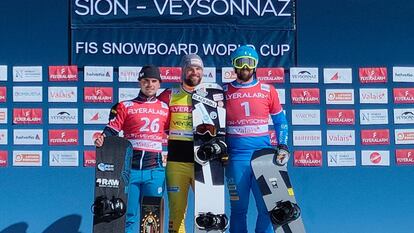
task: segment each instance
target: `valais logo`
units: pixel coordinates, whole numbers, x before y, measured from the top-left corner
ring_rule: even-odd
[[[414,103],[414,88],[395,88],[393,89],[394,99],[394,103],[398,103],[396,104],[403,103]]]
[[[84,151],[84,167],[94,167],[96,163],[96,153],[93,149],[93,151]]]
[[[317,88],[292,88],[291,91],[292,104],[319,104],[320,102],[320,96],[319,89]]]
[[[388,89],[386,88],[360,88],[360,103],[384,104],[388,103]]]
[[[327,124],[330,125],[354,125],[355,123],[355,110],[351,109],[344,109],[340,110],[334,109],[328,109],[327,112]]]
[[[0,87],[0,102],[2,103],[6,102],[7,98],[7,96],[6,87]]]
[[[376,68],[359,68],[359,73],[360,83],[386,83],[387,81],[387,68],[383,67],[380,67]]]
[[[295,151],[294,154],[294,166],[307,167],[321,167],[322,165],[322,152],[320,151],[315,151]]]
[[[62,130],[49,130],[49,145],[54,145],[52,146],[59,145],[78,145],[78,130],[76,129],[64,129]]]
[[[279,67],[277,68],[257,68],[256,73],[256,75],[257,79],[265,83],[283,83],[285,82],[284,75],[284,69],[283,67]]]
[[[181,82],[181,68],[179,67],[160,67],[160,72],[161,78],[163,82]]]
[[[373,130],[361,130],[361,141],[362,145],[386,145],[390,144],[390,137],[389,130],[387,129],[375,129]]]
[[[13,124],[42,124],[42,109],[38,108],[17,108],[13,109]]]
[[[396,152],[396,163],[399,165],[414,165],[414,149],[397,149]]]
[[[85,87],[84,90],[84,102],[92,102],[97,103],[95,102],[102,103],[112,103],[113,99],[113,91],[112,87]]]
[[[75,65],[71,65],[73,66],[49,66],[49,81],[56,82],[76,81],[78,81],[78,67]]]

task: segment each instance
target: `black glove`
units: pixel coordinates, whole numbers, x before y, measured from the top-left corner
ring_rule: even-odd
[[[283,166],[288,162],[290,155],[290,153],[288,149],[287,145],[283,144],[279,144],[277,147],[277,150],[275,152],[275,158],[274,158],[277,165]]]

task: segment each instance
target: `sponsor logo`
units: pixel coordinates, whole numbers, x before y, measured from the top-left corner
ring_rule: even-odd
[[[7,81],[7,65],[0,65],[0,81]]]
[[[235,72],[233,67],[222,67],[222,83],[228,83],[234,81],[237,77],[236,73]]]
[[[6,151],[0,151],[0,167],[5,167],[7,166],[8,158],[8,152]]]
[[[0,87],[0,103],[2,103],[6,102],[7,98],[7,91],[6,87]]]
[[[140,88],[119,88],[118,94],[118,98],[120,102],[121,101],[131,100],[137,97],[139,92],[140,92]]]
[[[87,146],[94,146],[94,142],[97,138],[103,132],[100,130],[84,130],[84,145]]]
[[[0,145],[7,145],[8,143],[8,133],[7,129],[0,129]]]
[[[112,171],[110,172],[114,171],[114,167],[115,168],[113,164],[103,163],[99,163],[97,166],[98,170],[103,172]]]
[[[397,165],[414,165],[414,149],[397,149],[395,153],[396,155],[396,161]]]
[[[292,110],[292,125],[320,125],[320,110]]]
[[[50,108],[49,111],[49,124],[77,124],[78,122],[78,109],[74,108]]]
[[[42,151],[13,151],[13,166],[41,166],[42,164]]]
[[[285,89],[276,89],[280,103],[281,104],[285,104],[286,102],[285,93]]]
[[[7,110],[9,109],[5,108],[0,108],[0,124],[7,124],[7,118],[8,120],[7,115]]]
[[[70,66],[49,66],[49,81],[54,82],[61,82],[74,81],[78,81],[78,68],[76,65],[72,65]]]
[[[354,104],[354,90],[352,89],[327,89],[326,92],[326,104]]]
[[[49,165],[52,166],[78,166],[79,162],[79,158],[78,151],[50,151],[49,156]]]
[[[13,89],[13,101],[16,102],[42,102],[42,87],[38,86],[14,86]]]
[[[355,151],[328,151],[327,154],[327,158],[328,166],[332,167],[347,166],[356,166],[356,155]]]
[[[341,69],[335,68],[325,68],[324,70],[323,68],[324,79],[324,83],[330,84],[341,83],[352,83],[352,69],[350,68]]]
[[[317,150],[313,151],[295,151],[294,154],[294,166],[303,167],[321,167],[322,165],[322,152]]]
[[[96,153],[93,149],[93,151],[84,151],[84,167],[95,167],[96,161]]]
[[[85,87],[84,90],[84,102],[86,102],[90,103],[90,102],[94,103],[98,102],[99,103],[112,103],[113,99],[113,89],[110,87]]]
[[[413,124],[414,122],[414,108],[407,108],[405,109],[394,109],[394,123],[397,124]]]
[[[13,109],[13,124],[42,124],[42,109],[40,108],[17,108]]]
[[[355,123],[355,110],[351,109],[344,109],[340,110],[334,109],[328,109],[327,112],[327,124],[330,125],[354,125]]]
[[[14,66],[13,69],[13,81],[16,82],[41,82],[42,80],[42,67],[40,66]]]
[[[48,87],[48,101],[51,102],[77,102],[77,87]]]
[[[414,67],[393,67],[393,81],[396,82],[414,82]]]
[[[361,150],[362,164],[363,165],[383,166],[389,166],[390,164],[390,158],[389,151],[367,151],[363,150],[362,152]]]
[[[293,131],[293,142],[294,146],[320,146],[321,144],[321,131]]]
[[[139,73],[142,68],[143,67],[132,67],[120,66],[118,70],[119,80],[119,82],[138,82]]]
[[[387,90],[386,88],[361,88],[360,91],[360,103],[368,103],[379,104],[384,103],[384,104],[388,103],[388,99]]]
[[[275,145],[279,144],[277,142],[276,132],[273,130],[269,130],[269,133],[271,145],[277,146]]]
[[[414,129],[395,129],[395,144],[414,144]]]
[[[256,71],[256,78],[264,83],[283,83],[285,82],[284,77],[284,69],[283,67],[280,67],[276,68],[257,68]]]
[[[318,68],[310,68],[292,67],[294,68],[290,68],[290,82],[293,83],[319,83]]]
[[[120,181],[117,179],[111,179],[101,178],[97,178],[96,181],[96,187],[114,188],[119,188]]]
[[[401,103],[414,103],[414,88],[395,88],[393,89],[394,99],[394,103],[400,104]]]
[[[320,96],[319,89],[317,88],[292,88],[291,91],[292,104],[319,104],[320,102]]]
[[[111,66],[85,66],[84,69],[84,81],[87,82],[113,82],[113,67]]]
[[[361,130],[361,141],[362,145],[386,145],[390,144],[390,137],[389,130],[387,129],[375,129],[373,130]]]
[[[216,68],[214,67],[205,67],[203,71],[203,74],[202,83],[215,83],[216,81]]]
[[[43,130],[41,129],[15,129],[13,130],[14,140],[14,144],[17,145],[42,145],[43,143]]]
[[[163,82],[181,82],[181,68],[179,67],[160,67],[160,72],[161,78]]]
[[[355,145],[355,131],[353,130],[327,130],[327,145]]]
[[[108,121],[110,109],[84,109],[84,124],[106,124]]]
[[[388,110],[386,109],[361,109],[360,112],[360,124],[363,125],[367,125],[384,124],[388,124]]]
[[[52,146],[59,145],[78,145],[78,130],[76,129],[61,129],[63,130],[57,129],[59,130],[49,130],[49,145],[54,145]]]
[[[386,83],[387,81],[387,68],[385,67],[378,67],[374,68],[359,68],[359,75],[360,83]]]

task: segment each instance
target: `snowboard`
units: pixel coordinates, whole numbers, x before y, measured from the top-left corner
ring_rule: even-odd
[[[287,165],[280,166],[274,161],[274,157],[276,150],[271,148],[266,148],[254,152],[251,161],[251,166],[258,185],[262,194],[274,228],[274,232],[281,233],[305,233],[304,225],[301,216],[301,211],[296,201],[291,183],[287,171]]]
[[[224,163],[227,161],[228,157],[226,148],[222,146],[225,139],[225,128],[226,124],[225,119],[225,104],[224,93],[222,87],[215,83],[201,83],[194,91],[192,95],[192,109],[194,144],[194,156],[195,160],[194,167],[195,171],[194,175],[195,179],[194,189],[195,197],[195,223],[194,232],[224,232],[228,225],[228,219],[225,213]]]
[[[162,197],[143,196],[141,204],[141,208],[140,233],[164,233],[164,222],[163,201]]]
[[[105,137],[103,146],[96,148],[95,188],[94,196],[94,202],[92,206],[93,218],[93,233],[102,233],[125,232],[125,225],[129,179],[133,149],[129,141],[120,137],[112,136],[110,137]]]

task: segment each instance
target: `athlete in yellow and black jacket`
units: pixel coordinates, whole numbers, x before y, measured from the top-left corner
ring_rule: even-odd
[[[168,155],[166,171],[167,189],[169,201],[169,233],[185,233],[185,226],[184,222],[187,205],[188,190],[190,185],[194,191],[194,159],[192,117],[192,101],[191,96],[194,89],[201,81],[203,74],[203,63],[200,57],[195,54],[188,54],[183,57],[181,64],[183,81],[179,87],[168,89],[161,93],[158,98],[169,105],[170,115],[170,121],[168,145]]]

